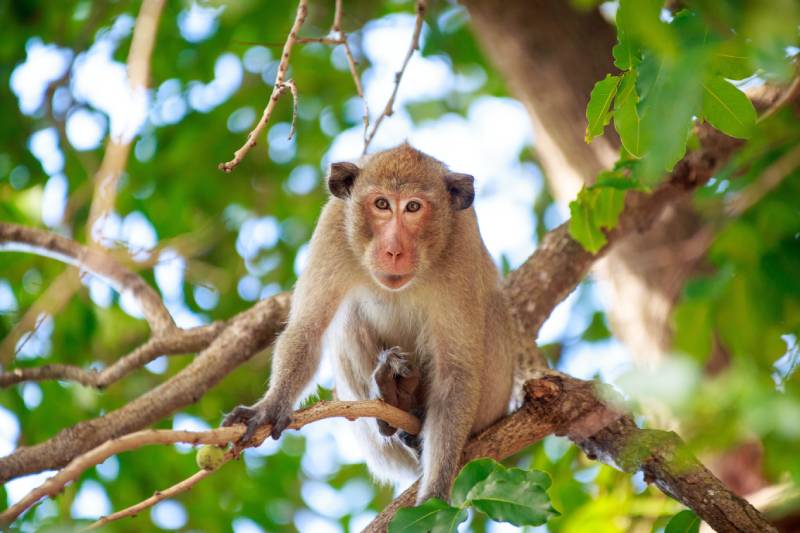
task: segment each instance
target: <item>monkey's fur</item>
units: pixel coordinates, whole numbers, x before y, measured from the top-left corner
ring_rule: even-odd
[[[256,428],[269,422],[276,438],[288,424],[294,403],[313,377],[323,349],[332,357],[337,398],[344,400],[360,400],[395,394],[386,401],[422,416],[421,454],[412,439],[373,419],[360,419],[351,423],[363,448],[369,469],[377,479],[393,482],[422,475],[418,502],[434,496],[447,500],[466,439],[508,413],[520,342],[500,286],[501,278],[481,238],[473,205],[473,177],[452,172],[441,162],[405,144],[374,155],[361,168],[351,163],[332,164],[328,185],[332,195],[322,212],[311,241],[309,260],[295,287],[288,324],[275,344],[270,385],[264,397],[251,407],[238,406],[222,424],[248,423],[248,431],[241,442],[248,442]],[[374,229],[375,205],[369,200],[376,194],[396,198],[423,198],[424,212],[398,237],[413,236],[413,249],[403,249],[413,260],[412,279],[397,290],[378,281],[379,261],[387,261]],[[401,276],[389,275],[387,283]]]

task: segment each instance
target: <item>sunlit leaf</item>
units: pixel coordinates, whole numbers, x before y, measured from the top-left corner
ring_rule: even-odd
[[[519,526],[526,525],[542,525],[550,518],[559,514],[551,505],[546,490],[550,485],[550,478],[545,473],[537,471],[529,471],[513,468],[493,471],[484,481],[478,483],[469,493],[469,498],[475,507],[485,513],[494,520],[506,522]]]
[[[451,500],[454,505],[461,505],[467,500],[467,496],[470,490],[478,483],[484,480],[495,470],[502,465],[491,459],[478,459],[472,461],[463,467],[461,471],[455,479],[451,492]]]
[[[745,139],[750,137],[756,121],[756,111],[749,99],[743,92],[721,77],[715,76],[706,80],[703,84],[703,102],[702,109],[704,118],[716,128],[733,137]]]
[[[636,67],[641,62],[641,52],[639,47],[625,32],[620,30],[618,33],[618,43],[613,47],[612,52],[614,59],[614,65],[621,70],[628,70]]]
[[[641,122],[638,112],[638,103],[639,99],[636,90],[636,71],[630,71],[624,75],[614,106],[614,126],[623,145],[630,155],[637,158],[642,157],[644,150],[644,141],[642,137]]]
[[[586,142],[590,142],[596,137],[602,135],[605,127],[609,123],[611,116],[611,105],[617,90],[620,80],[619,76],[607,75],[605,79],[596,83],[591,93],[589,102],[586,111],[587,126],[585,136]]]

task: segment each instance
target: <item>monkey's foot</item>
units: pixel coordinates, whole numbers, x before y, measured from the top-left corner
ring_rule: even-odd
[[[413,366],[406,355],[397,346],[382,351],[378,357],[378,364],[373,374],[373,396],[395,407],[408,412],[414,407],[415,393],[420,381],[420,370]],[[390,436],[396,432],[396,428],[383,421],[377,420],[378,426],[381,435]]]
[[[422,449],[422,441],[419,435],[413,435],[407,432],[400,430],[397,434],[397,436],[403,444],[412,449],[416,452],[418,457],[421,455]]]
[[[224,427],[238,424],[242,424],[246,425],[246,430],[236,443],[234,447],[239,450],[251,446],[257,446],[261,442],[256,442],[253,438],[257,430],[261,427],[267,425],[271,426],[270,436],[277,440],[281,434],[291,422],[290,411],[284,413],[285,409],[279,408],[273,408],[258,405],[251,407],[240,405],[226,415],[221,425]]]

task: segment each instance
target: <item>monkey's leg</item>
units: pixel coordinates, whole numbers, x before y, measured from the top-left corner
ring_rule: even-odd
[[[372,375],[373,385],[373,397],[381,399],[388,404],[411,413],[417,407],[415,403],[417,388],[419,387],[421,374],[419,368],[412,366],[407,356],[397,346],[382,351],[378,357],[378,365]],[[377,422],[380,433],[385,436],[393,436],[398,429],[379,419]],[[413,438],[408,441],[413,443]]]
[[[479,365],[468,365],[470,358],[459,360],[444,352],[439,356],[447,361],[437,361],[432,383],[430,387],[423,430],[422,464],[423,474],[417,501],[418,505],[433,496],[448,502],[452,482],[458,470],[462,451],[476,416],[481,391]],[[480,360],[480,354],[475,359]]]

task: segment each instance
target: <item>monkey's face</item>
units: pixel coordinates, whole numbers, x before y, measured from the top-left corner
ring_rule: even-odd
[[[383,288],[393,291],[405,289],[418,279],[435,270],[436,261],[446,250],[453,229],[453,218],[457,212],[471,207],[474,196],[472,176],[450,172],[441,162],[404,144],[397,148],[376,154],[367,162],[363,169],[352,163],[333,163],[328,180],[328,187],[333,195],[347,202],[345,221],[349,244],[371,277]]]
[[[365,263],[373,278],[384,287],[391,290],[399,290],[407,286],[415,276],[425,253],[423,236],[432,216],[432,203],[421,194],[409,194],[376,189],[371,190],[359,198],[361,211],[364,215],[365,233],[371,234],[371,239],[365,250]]]

